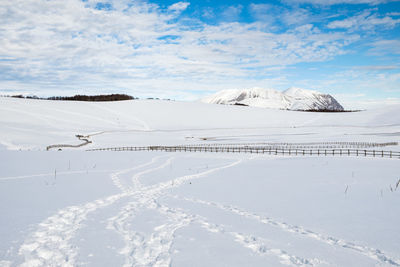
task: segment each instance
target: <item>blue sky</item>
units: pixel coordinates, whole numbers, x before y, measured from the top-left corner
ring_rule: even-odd
[[[0,94],[35,94],[41,96],[108,93],[125,93],[140,97],[172,98],[178,100],[193,100],[219,90],[258,87],[282,90],[292,86],[317,90],[331,94],[348,108],[362,108],[375,105],[400,103],[400,1],[380,0],[334,0],[218,1],[214,0],[198,1],[64,0],[16,0],[0,2]]]

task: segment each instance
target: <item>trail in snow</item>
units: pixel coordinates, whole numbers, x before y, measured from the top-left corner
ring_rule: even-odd
[[[142,188],[142,184],[140,182],[139,178],[145,174],[153,172],[164,168],[170,165],[171,163],[174,159],[174,157],[169,157],[164,163],[159,166],[155,168],[145,170],[141,172],[135,174],[132,178],[132,185],[131,190],[138,190]]]
[[[16,180],[29,178],[44,177],[50,176],[54,176],[54,172],[50,172],[52,173],[45,173],[29,175],[14,176],[4,177],[0,177],[0,181],[12,180]],[[63,175],[78,174],[94,173],[104,173],[116,171],[118,170],[96,170],[84,169],[86,170],[72,171],[57,171],[57,175]]]
[[[83,205],[67,207],[39,224],[38,229],[26,240],[19,250],[19,254],[24,256],[25,261],[21,266],[75,266],[78,250],[70,241],[82,227],[89,214],[101,208],[109,206],[122,199],[128,199],[128,203],[114,216],[108,219],[108,229],[112,229],[121,236],[124,241],[124,247],[119,251],[125,258],[125,266],[169,266],[171,262],[171,251],[176,231],[191,224],[197,224],[212,233],[227,235],[243,247],[247,248],[260,255],[272,256],[277,257],[282,264],[294,266],[311,266],[327,263],[319,259],[308,259],[293,255],[284,250],[268,246],[268,240],[254,235],[227,230],[227,226],[220,224],[213,224],[203,217],[195,214],[190,214],[181,209],[168,207],[159,203],[157,200],[171,189],[176,188],[188,182],[240,164],[243,160],[239,160],[198,173],[181,176],[168,181],[153,185],[145,186],[139,181],[143,175],[168,167],[175,158],[171,157],[159,162],[164,156],[153,157],[149,162],[128,169],[120,170],[110,174],[112,181],[116,187],[120,189],[121,193],[93,201]],[[291,233],[295,233],[334,246],[338,246],[356,252],[380,262],[400,267],[400,261],[390,257],[380,250],[364,246],[308,230],[300,226],[293,225],[241,209],[237,207],[193,198],[184,198],[172,195],[171,197],[217,208],[261,223],[270,225]],[[162,224],[154,228],[150,235],[137,231],[131,221],[143,210],[153,210],[166,217]],[[133,173],[130,179],[122,176],[139,169],[138,173]],[[155,164],[160,162],[156,165],[141,171],[139,170]]]
[[[305,259],[288,253],[280,249],[273,248],[269,248],[265,245],[266,241],[262,238],[235,232],[227,232],[222,225],[217,225],[209,223],[206,219],[198,215],[191,215],[177,209],[174,209],[158,203],[157,200],[166,190],[174,187],[178,187],[187,181],[198,178],[214,172],[220,170],[234,166],[240,163],[240,160],[230,164],[212,169],[198,174],[188,175],[176,178],[171,182],[160,183],[154,186],[142,187],[139,180],[140,176],[154,170],[164,168],[169,165],[171,158],[164,163],[157,167],[134,175],[133,179],[137,184],[140,191],[135,193],[134,200],[123,207],[118,215],[109,219],[109,228],[113,229],[121,235],[125,242],[125,247],[119,252],[125,256],[125,262],[124,266],[169,266],[171,261],[171,255],[170,250],[173,243],[174,235],[177,230],[193,223],[198,223],[207,230],[214,233],[229,234],[233,239],[244,247],[248,248],[255,252],[260,254],[273,255],[279,258],[282,264],[296,266],[313,266],[324,261],[317,259]],[[131,219],[143,209],[151,209],[159,212],[167,217],[166,223],[154,228],[154,232],[149,236],[134,230],[134,226],[130,224]]]
[[[287,232],[296,233],[309,238],[322,242],[326,243],[333,246],[337,246],[357,252],[363,255],[371,258],[375,260],[395,266],[400,266],[400,259],[394,259],[386,255],[385,253],[378,249],[372,248],[365,246],[358,245],[352,242],[315,232],[304,228],[300,226],[293,225],[254,213],[247,211],[231,205],[224,205],[219,203],[207,201],[191,198],[179,198],[183,200],[214,207],[226,211],[251,219],[255,220],[261,223],[270,225],[278,228]],[[178,198],[175,195],[171,197]]]
[[[110,175],[113,182],[116,186],[122,190],[122,193],[114,195],[87,203],[83,205],[73,206],[68,207],[61,210],[56,214],[48,218],[39,224],[38,228],[29,238],[25,240],[19,250],[19,254],[24,256],[25,261],[21,266],[74,266],[77,254],[76,248],[69,243],[79,229],[83,227],[83,221],[86,220],[88,214],[93,212],[101,208],[106,207],[127,196],[133,192],[126,191],[122,185],[119,177],[120,175],[137,169],[142,168],[154,163],[158,157],[154,157],[150,162],[131,168],[119,171]]]
[[[68,242],[74,237],[74,236],[78,229],[82,228],[82,223],[86,218],[88,214],[100,208],[108,206],[125,196],[127,194],[121,193],[91,202],[84,205],[76,206],[71,206],[59,211],[58,213],[46,219],[46,220],[39,224],[38,228],[23,244],[19,250],[19,254],[24,256],[25,262],[20,266],[74,266],[77,253],[76,248]]]
[[[124,170],[121,170],[110,175],[113,182],[115,186],[121,190],[121,192],[129,194],[130,193],[135,189],[133,186],[133,188],[128,185],[124,185],[124,184],[121,180],[120,176],[123,174],[146,167],[153,164],[159,159],[163,156],[158,156],[153,158],[148,162],[135,167]],[[138,173],[144,173],[142,174],[149,172],[153,169],[147,169]],[[158,167],[154,169],[156,170]]]
[[[77,174],[96,173],[108,173],[112,172],[111,176],[114,177],[118,177],[119,174],[123,174],[125,170],[116,169],[110,170],[102,170],[84,169],[86,170],[66,171],[57,171],[57,175],[64,175]],[[47,173],[41,173],[29,175],[12,176],[4,177],[0,177],[0,181],[12,180],[16,180],[30,178],[54,176],[54,172],[51,172]],[[145,167],[151,164],[154,164],[157,159],[164,156],[160,156],[152,159],[151,162],[146,163],[129,169],[127,169],[132,171],[141,168]]]
[[[138,203],[146,203],[146,201],[151,200],[162,191],[180,185],[189,179],[195,179],[212,172],[236,165],[238,162],[193,175],[185,176],[175,179],[177,181],[171,185],[169,182],[162,183],[158,186],[149,187],[149,192],[147,192],[147,188],[143,190],[135,191],[135,188],[128,188],[123,185],[120,177],[121,175],[152,164],[157,161],[159,157],[155,157],[149,162],[129,169],[121,170],[110,175],[113,182],[123,193],[113,195],[87,203],[83,205],[71,206],[61,210],[56,214],[48,218],[39,224],[38,228],[21,246],[18,253],[24,257],[25,261],[21,266],[74,266],[77,254],[77,249],[69,242],[75,235],[77,231],[83,227],[83,223],[89,214],[101,208],[106,207],[127,196],[138,197]],[[158,166],[141,172],[143,174],[160,169],[162,167]],[[168,166],[164,162],[161,166]],[[171,159],[169,159],[165,162],[169,163]]]
[[[190,218],[183,216],[176,215],[176,216],[167,215],[164,223],[154,228],[152,233],[148,235],[134,230],[134,225],[131,225],[130,221],[140,210],[145,209],[160,211],[160,206],[154,201],[150,200],[146,203],[139,201],[141,197],[137,197],[137,202],[133,202],[124,207],[117,216],[110,218],[109,229],[112,229],[119,233],[123,238],[125,242],[125,246],[121,249],[120,253],[125,255],[125,262],[124,266],[170,266],[171,258],[170,248],[171,248],[176,230],[186,226],[191,222]]]
[[[177,187],[190,180],[196,179],[226,168],[232,167],[240,163],[241,160],[222,166],[217,167],[203,172],[179,177],[167,182],[163,182],[152,186],[143,187],[140,181],[140,177],[147,173],[167,167],[171,162],[173,158],[169,158],[157,167],[137,173],[132,177],[132,181],[136,190],[132,196],[134,200],[124,206],[117,215],[109,219],[108,228],[114,230],[121,235],[125,243],[125,247],[121,250],[121,254],[125,255],[125,266],[147,266],[151,265],[164,266],[168,266],[171,260],[168,251],[173,239],[173,234],[176,230],[189,224],[189,221],[182,217],[178,216],[168,216],[167,223],[157,227],[151,237],[147,238],[142,234],[131,229],[130,220],[136,215],[138,211],[145,209],[155,209],[159,211],[159,206],[155,201],[169,189]]]
[[[191,224],[196,223],[208,231],[212,233],[219,234],[225,234],[230,236],[231,238],[242,246],[249,249],[258,254],[263,255],[272,255],[279,258],[280,262],[285,265],[296,266],[313,266],[322,263],[323,261],[316,259],[306,259],[293,255],[292,255],[287,252],[280,249],[270,248],[265,244],[269,242],[262,238],[244,234],[232,231],[228,231],[224,225],[211,223],[205,218],[201,216],[197,215],[189,214],[181,209],[171,208],[163,205],[159,205],[158,209],[160,212],[175,218],[178,220],[179,219]],[[176,230],[181,227],[174,228],[173,235]],[[171,244],[170,239],[168,243]],[[169,251],[171,247],[170,245]]]

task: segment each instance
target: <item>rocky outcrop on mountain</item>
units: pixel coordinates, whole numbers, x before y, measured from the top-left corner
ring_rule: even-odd
[[[325,94],[315,91],[292,87],[282,92],[272,89],[255,88],[239,90],[224,90],[203,99],[201,101],[205,103],[235,105],[243,105],[255,107],[294,110],[300,110],[343,111],[344,109],[335,98],[328,94]]]

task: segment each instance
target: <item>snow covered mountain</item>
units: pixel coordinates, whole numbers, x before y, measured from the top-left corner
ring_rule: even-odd
[[[239,90],[235,89],[231,90],[224,90],[203,99],[201,101],[205,103],[235,105],[245,105],[255,107],[296,110],[329,110],[340,111],[344,110],[342,106],[331,95],[322,93],[315,91],[292,87],[282,92],[272,89],[255,88]]]

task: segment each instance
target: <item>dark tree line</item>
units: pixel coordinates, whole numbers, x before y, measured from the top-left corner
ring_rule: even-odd
[[[322,109],[310,109],[308,110],[297,110],[295,111],[311,112],[323,112],[332,113],[349,112],[358,112],[361,110],[338,110]]]
[[[56,96],[45,98],[40,98],[36,96],[32,96],[14,95],[10,97],[19,98],[35,99],[50,100],[54,100],[75,101],[95,101],[93,102],[102,101],[115,101],[128,100],[139,99],[129,95],[123,94],[110,94],[106,95],[90,95],[92,96],[86,95],[64,96]]]

